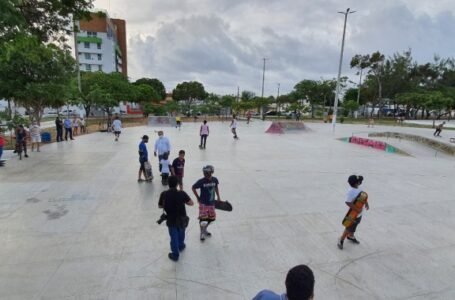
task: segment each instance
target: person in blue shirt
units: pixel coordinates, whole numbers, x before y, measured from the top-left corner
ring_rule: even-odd
[[[68,118],[70,117],[66,117],[64,121],[65,135],[65,139],[67,142],[68,138],[68,133],[69,135],[71,140],[74,140],[72,130],[72,121]]]
[[[146,144],[149,140],[149,137],[146,135],[144,135],[140,144],[139,145],[139,158],[140,166],[138,174],[138,182],[140,182],[146,180],[151,180],[147,175],[145,167],[145,163],[148,162],[148,153],[147,149]],[[141,176],[143,174],[145,179],[142,179]]]
[[[285,282],[286,288],[286,293],[281,295],[269,290],[263,290],[258,293],[252,300],[314,300],[314,287],[315,281],[314,276],[312,270],[308,266],[304,265],[298,265],[289,270],[287,274]]]
[[[158,131],[158,138],[155,142],[154,150],[154,154],[155,158],[158,154],[158,162],[160,162],[163,158],[163,157],[166,152],[169,158],[171,148],[169,140],[166,136],[165,138],[163,131],[159,130],[161,131]]]

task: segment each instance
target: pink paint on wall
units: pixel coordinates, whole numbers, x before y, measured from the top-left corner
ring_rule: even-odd
[[[384,142],[380,141],[371,140],[371,139],[356,137],[354,136],[350,138],[350,143],[352,143],[365,146],[374,148],[380,150],[384,150],[386,149],[386,145]]]

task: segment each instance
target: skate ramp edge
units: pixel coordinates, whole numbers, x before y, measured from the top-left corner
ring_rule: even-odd
[[[175,127],[176,125],[176,119],[175,117],[161,116],[149,116],[148,121],[148,126],[168,126]]]
[[[369,133],[368,136],[371,137],[379,137],[392,138],[403,139],[409,141],[415,142],[432,148],[449,155],[455,156],[455,146],[442,142],[433,139],[411,134],[404,133],[390,132],[377,132],[373,133]]]
[[[305,130],[307,129],[303,122],[293,121],[282,121],[276,122],[274,121],[265,132],[268,133],[282,134],[286,132],[286,131],[299,130]]]
[[[403,155],[410,156],[410,154],[382,141],[373,140],[371,139],[352,136],[353,137],[340,138],[339,140],[349,143],[355,144],[372,148],[390,153],[394,153]]]

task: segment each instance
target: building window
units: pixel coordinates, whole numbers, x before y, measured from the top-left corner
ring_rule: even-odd
[[[97,45],[97,49],[101,49],[101,44],[99,42]]]
[[[89,71],[91,71],[91,65],[89,64],[86,65],[86,70]]]
[[[87,34],[90,38],[90,36],[96,37],[97,36],[97,32],[89,32],[88,30]]]
[[[102,60],[102,54],[97,54],[98,60]]]
[[[98,71],[102,71],[102,65],[98,65]]]
[[[90,43],[88,42],[84,42],[84,48],[90,48]]]
[[[89,53],[85,53],[84,57],[85,55],[85,59],[90,60],[91,58],[91,54]]]

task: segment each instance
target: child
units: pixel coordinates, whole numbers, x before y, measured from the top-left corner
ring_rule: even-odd
[[[237,122],[236,116],[235,113],[232,117],[232,120],[230,125],[231,131],[233,134],[234,139],[238,139],[237,132],[236,134]]]
[[[199,147],[199,148],[204,149],[206,148],[206,144],[207,138],[209,134],[209,127],[206,120],[204,120],[203,123],[200,128],[200,133],[201,141]]]
[[[343,249],[343,243],[346,238],[352,242],[356,244],[361,243],[355,238],[354,234],[359,223],[361,222],[363,206],[365,206],[366,210],[369,210],[369,205],[367,201],[368,197],[367,193],[364,192],[358,187],[362,184],[363,178],[362,176],[352,175],[348,178],[348,182],[351,187],[347,194],[347,198],[346,205],[350,208],[343,221],[343,225],[346,227],[337,245],[340,250]]]
[[[162,178],[162,182],[163,186],[169,185],[168,184],[168,180],[171,167],[170,161],[168,159],[168,153],[164,153],[163,156],[163,157],[160,162],[160,170]]]
[[[173,161],[171,171],[172,171],[172,175],[177,177],[178,181],[179,191],[183,190],[183,182],[184,172],[185,158],[185,153],[184,149],[179,151],[179,156]]]

